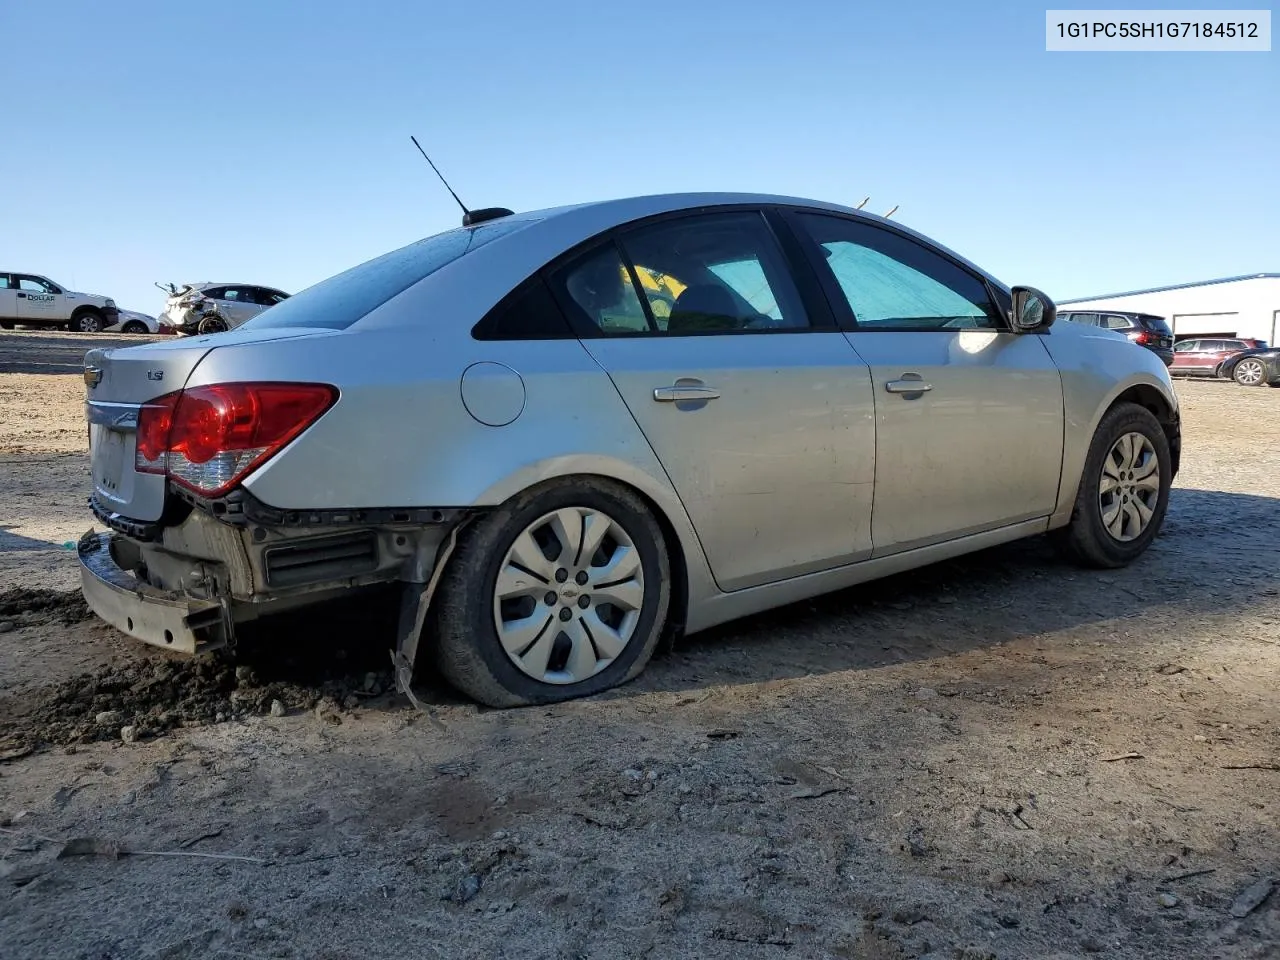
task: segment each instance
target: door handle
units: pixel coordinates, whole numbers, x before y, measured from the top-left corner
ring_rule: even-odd
[[[932,385],[919,378],[905,377],[901,379],[886,382],[885,387],[888,392],[894,394],[918,394],[933,390]]]
[[[721,393],[713,388],[702,385],[678,384],[673,386],[654,388],[653,393],[654,400],[660,402],[701,401],[719,398]]]
[[[26,293],[20,292],[16,295],[18,299],[23,299],[27,297]]]

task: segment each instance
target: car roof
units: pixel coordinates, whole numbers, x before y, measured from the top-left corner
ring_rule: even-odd
[[[516,213],[500,219],[553,222],[559,220],[576,220],[589,221],[600,225],[591,233],[601,233],[639,219],[669,213],[692,212],[701,208],[738,205],[757,206],[775,205],[828,211],[882,225],[886,225],[943,251],[953,258],[1007,290],[1007,286],[979,266],[933,238],[924,235],[896,221],[891,223],[887,218],[838,203],[788,195],[747,192],[675,192],[593,201]]]
[[[605,234],[657,215],[706,212],[719,208],[777,206],[832,213],[888,228],[937,249],[1008,294],[1009,287],[980,267],[931,238],[885,218],[836,203],[776,194],[736,192],[665,193],[598,201],[507,214],[469,227],[460,226],[437,233],[392,252],[413,260],[415,248],[431,250],[429,241],[470,231],[495,233],[464,256],[449,260],[363,316],[356,324],[366,331],[418,323],[420,315],[447,301],[452,316],[472,318],[464,324],[467,330],[500,299],[546,265],[599,240]]]
[[[203,282],[186,285],[196,289],[203,289],[211,287],[241,287],[252,286],[275,290],[280,289],[274,286],[250,281],[223,281],[219,282]]]

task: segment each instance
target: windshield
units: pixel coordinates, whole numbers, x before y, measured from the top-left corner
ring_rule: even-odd
[[[241,328],[317,327],[331,329],[345,329],[376,308],[432,273],[469,252],[531,223],[529,219],[506,218],[472,227],[456,228],[427,238],[349,269],[312,286],[264,311],[244,324]]]

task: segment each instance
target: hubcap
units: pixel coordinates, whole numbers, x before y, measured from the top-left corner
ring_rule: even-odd
[[[644,600],[643,567],[633,541],[619,523],[601,511],[570,506],[547,514],[530,525],[517,537],[504,558],[494,588],[493,611],[499,640],[510,659],[523,672],[537,681],[561,685],[589,679],[613,663],[633,638]]]
[[[1249,360],[1241,362],[1237,369],[1237,379],[1240,383],[1248,385],[1256,385],[1262,380],[1264,373],[1262,364],[1257,361]]]
[[[1134,540],[1146,530],[1152,520],[1159,497],[1161,480],[1157,454],[1149,439],[1142,434],[1135,432],[1123,435],[1115,442],[1103,462],[1099,488],[1099,502],[1103,524],[1111,537],[1122,542]]]

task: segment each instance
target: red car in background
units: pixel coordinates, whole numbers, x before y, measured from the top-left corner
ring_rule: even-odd
[[[1221,369],[1225,361],[1244,350],[1264,349],[1268,346],[1265,341],[1247,338],[1206,337],[1202,338],[1188,338],[1175,344],[1173,361],[1170,367],[1170,374],[1176,376],[1216,378],[1222,376]]]

